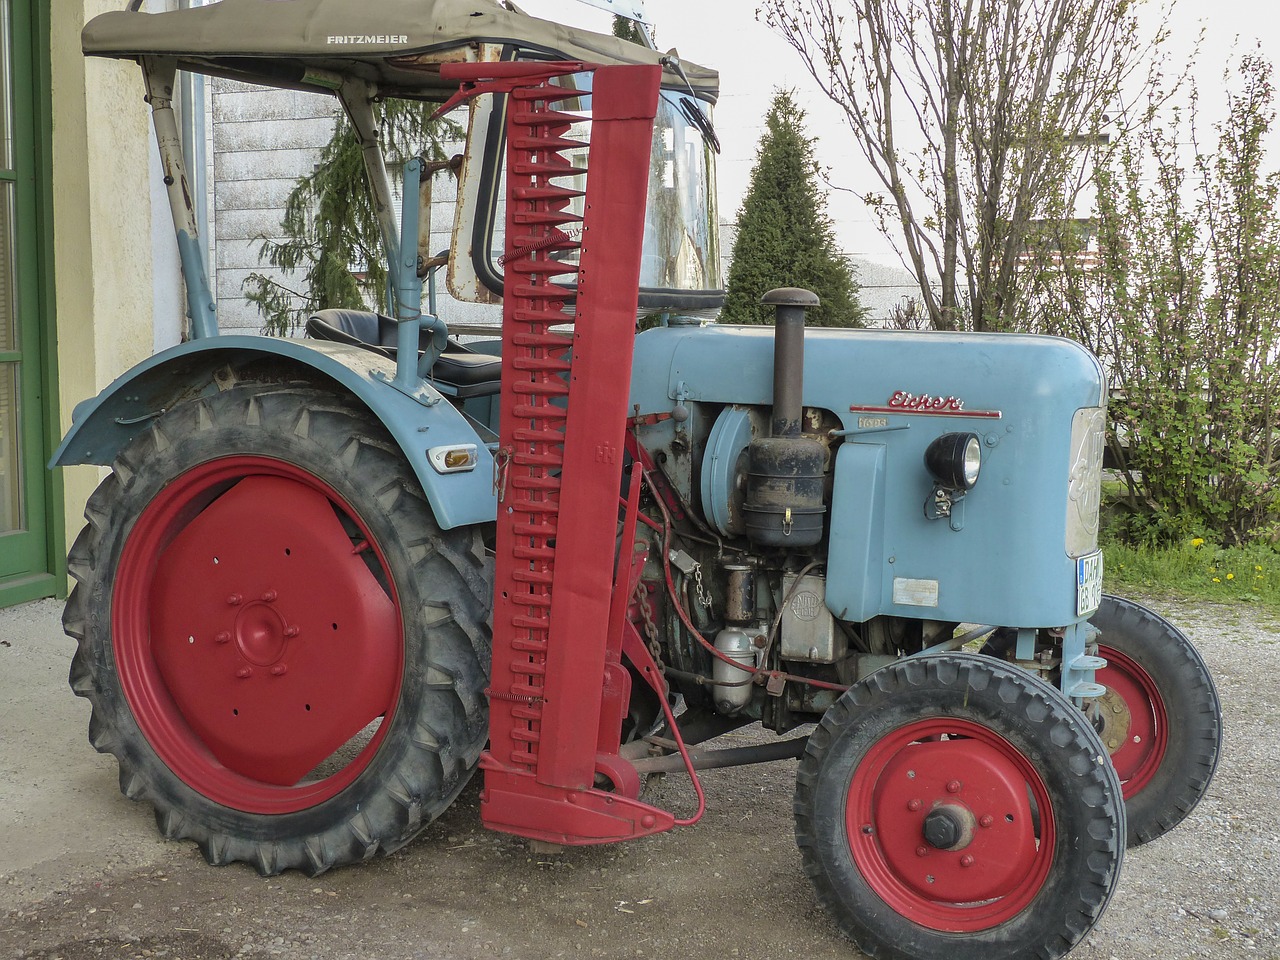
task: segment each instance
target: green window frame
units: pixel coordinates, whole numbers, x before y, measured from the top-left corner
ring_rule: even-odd
[[[64,527],[61,514],[61,482],[45,467],[59,429],[53,324],[50,57],[49,5],[39,0],[0,0],[0,255],[0,431],[0,600],[0,606],[65,592]]]

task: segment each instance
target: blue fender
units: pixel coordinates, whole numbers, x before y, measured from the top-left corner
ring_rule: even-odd
[[[253,336],[230,335],[198,339],[163,351],[132,368],[96,396],[77,405],[72,426],[52,458],[50,466],[82,464],[110,465],[122,448],[148,428],[149,422],[179,402],[227,388],[238,379],[235,371],[255,362],[272,361],[317,373],[333,381],[336,388],[362,401],[395,439],[415,473],[442,529],[494,521],[497,512],[492,455],[463,415],[426,383],[414,399],[389,384],[395,375],[395,363],[365,350],[344,344]],[[468,443],[476,444],[479,460],[473,471],[440,475],[429,463],[429,448]]]

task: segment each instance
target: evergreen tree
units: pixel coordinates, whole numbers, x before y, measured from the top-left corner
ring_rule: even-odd
[[[314,311],[322,308],[381,309],[387,281],[387,265],[379,226],[367,186],[362,151],[354,130],[345,113],[338,117],[332,138],[323,150],[315,172],[300,179],[287,199],[282,226],[283,240],[263,239],[258,259],[300,276],[300,290],[289,287],[259,272],[248,275],[243,284],[246,298],[257,305],[264,319],[263,332],[287,337]],[[444,159],[443,143],[463,136],[459,125],[447,119],[428,123],[435,104],[389,99],[377,105],[388,169],[393,178],[415,151],[429,161]]]
[[[641,32],[641,28],[638,22],[620,15],[613,16],[612,32],[614,36],[642,46],[648,46]]]
[[[804,131],[804,111],[797,106],[792,91],[777,90],[766,117],[766,131],[760,143],[748,191],[738,217],[738,228],[721,322],[738,323],[773,323],[773,309],[760,306],[761,295],[776,287],[801,287],[817,293],[822,306],[808,312],[808,323],[820,326],[864,326],[866,310],[857,301],[858,288],[850,261],[836,249],[832,223],[826,211],[826,195],[820,190],[812,139]]]

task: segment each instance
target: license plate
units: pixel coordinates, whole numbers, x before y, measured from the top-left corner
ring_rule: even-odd
[[[1099,552],[1077,559],[1077,616],[1083,616],[1096,610],[1101,604],[1103,585],[1103,554]]]

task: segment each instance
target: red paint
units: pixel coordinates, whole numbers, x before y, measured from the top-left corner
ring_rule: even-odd
[[[1135,661],[1114,649],[1100,643],[1099,654],[1109,665],[1097,673],[1097,680],[1122,699],[1130,714],[1130,725],[1125,742],[1111,754],[1111,760],[1121,780],[1124,798],[1128,800],[1148,786],[1164,759],[1168,748],[1169,723],[1166,709],[1156,684],[1147,672]]]
[[[984,726],[967,720],[936,718],[913,722],[886,735],[869,752],[854,772],[846,803],[846,829],[854,862],[870,887],[893,910],[921,926],[948,932],[972,932],[990,929],[1015,917],[1031,903],[1045,882],[1052,863],[1056,829],[1047,790],[1033,767],[1013,745]],[[972,827],[972,838],[961,849],[941,850],[923,841],[925,818],[939,806],[962,811]],[[1031,797],[1038,808],[1039,834],[1033,827]]]
[[[660,67],[594,67],[586,194],[556,181],[581,173],[566,161],[564,152],[581,146],[565,136],[579,118],[556,107],[580,92],[554,82],[557,76],[584,71],[584,64],[469,64],[447,75],[468,82],[462,93],[507,92],[507,213],[500,446],[506,452],[497,517],[490,748],[483,758],[482,820],[491,828],[566,845],[607,842],[670,829],[673,816],[637,801],[638,778],[617,751],[631,678],[621,664],[623,614],[631,578],[630,558],[618,569],[618,599],[614,583],[618,510],[649,162]],[[618,789],[612,793],[595,788],[599,773]],[[581,196],[585,214],[578,218],[569,205]],[[572,337],[549,328],[572,321]],[[561,257],[579,249],[577,269]]]
[[[373,554],[385,570],[385,561],[363,522],[332,488],[297,466],[265,457],[227,457],[198,466],[175,479],[143,510],[124,547],[113,595],[113,647],[126,700],[148,742],[179,778],[206,797],[234,809],[270,814],[301,810],[338,794],[368,765],[382,740],[399,695],[403,663],[403,637],[397,600],[380,586],[338,518],[339,511],[373,547]],[[315,768],[380,716],[386,718],[367,744],[338,770],[309,778]]]

